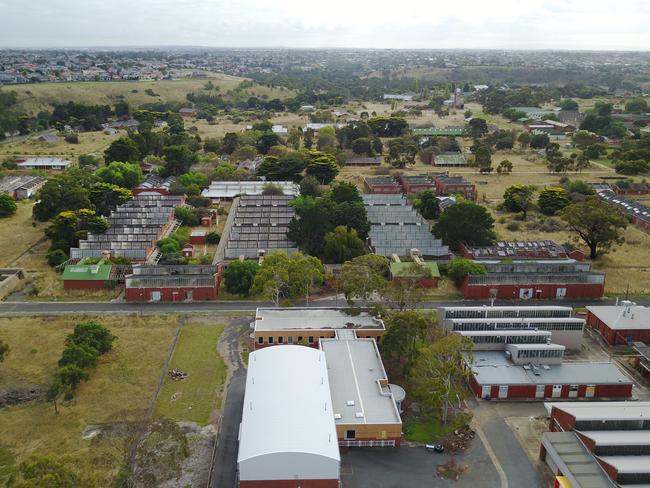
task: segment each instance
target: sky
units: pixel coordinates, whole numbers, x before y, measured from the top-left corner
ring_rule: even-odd
[[[408,48],[441,49],[457,48],[520,49],[639,50],[650,50],[650,0],[446,0],[329,0],[325,1],[287,0],[0,0],[0,47],[196,46],[233,47],[293,47]]]

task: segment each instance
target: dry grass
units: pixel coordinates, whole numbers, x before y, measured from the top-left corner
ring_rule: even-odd
[[[17,211],[15,215],[1,220],[0,245],[0,266],[18,265],[14,261],[26,250],[31,246],[38,242],[43,236],[43,229],[47,224],[37,222],[33,225],[32,216],[33,202],[28,200],[17,202]]]
[[[63,349],[65,339],[76,323],[90,319],[98,321],[109,328],[117,337],[113,351],[101,358],[95,370],[91,371],[89,380],[80,386],[73,400],[61,406],[57,416],[49,403],[39,402],[0,410],[0,443],[14,453],[19,461],[31,454],[55,455],[70,454],[76,456],[83,471],[92,472],[100,481],[99,486],[108,486],[122,459],[122,442],[82,440],[81,435],[87,425],[141,417],[148,407],[156,386],[160,371],[173,340],[177,317],[170,315],[146,316],[131,315],[91,317],[79,315],[36,318],[0,318],[0,336],[10,345],[11,350],[5,362],[0,367],[0,389],[12,385],[40,385],[46,388]]]
[[[9,143],[0,145],[0,157],[15,155],[56,155],[66,157],[75,160],[79,156],[84,154],[95,153],[101,154],[108,145],[118,138],[126,134],[126,132],[119,133],[114,135],[107,135],[100,131],[82,132],[78,134],[79,140],[79,144],[72,144],[65,142],[64,138],[60,136],[56,143],[40,142],[30,138],[21,140],[17,142]]]
[[[220,406],[222,392],[226,375],[226,365],[217,352],[217,342],[224,328],[223,324],[215,324],[212,318],[200,319],[194,318],[191,323],[184,325],[175,349],[170,368],[178,368],[188,374],[188,378],[182,381],[175,381],[166,377],[158,397],[155,410],[155,414],[177,421],[193,421],[203,425],[207,424],[214,410]]]
[[[32,114],[42,110],[51,110],[51,102],[65,102],[72,100],[79,103],[112,105],[122,98],[134,107],[159,100],[181,102],[185,101],[187,93],[202,90],[204,86],[209,80],[219,88],[219,93],[223,94],[235,88],[245,79],[218,73],[213,73],[206,79],[193,79],[150,81],[86,82],[52,83],[33,84],[11,87],[18,95],[18,101],[17,108]],[[245,92],[261,97],[276,98],[283,98],[291,96],[292,92],[286,89],[272,88],[256,84]],[[144,92],[148,89],[152,89],[160,97],[153,97]]]

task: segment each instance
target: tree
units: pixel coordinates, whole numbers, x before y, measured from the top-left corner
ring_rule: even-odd
[[[517,139],[517,140],[520,144],[522,148],[524,148],[528,147],[531,143],[532,138],[529,132],[525,131],[521,133],[520,133]]]
[[[305,168],[308,162],[306,158],[299,152],[292,152],[280,157],[272,156],[267,156],[258,167],[257,171],[257,175],[266,177],[267,180],[277,181],[296,180],[298,176]]]
[[[51,241],[51,245],[50,250],[60,249],[67,253],[69,253],[71,247],[77,247],[80,239],[85,239],[88,233],[101,234],[105,232],[109,226],[108,222],[102,217],[97,215],[95,211],[87,209],[81,209],[76,211],[65,211],[60,213],[52,219],[50,224],[45,230],[45,234]]]
[[[300,146],[303,135],[302,130],[296,127],[293,127],[289,129],[287,136],[287,142],[289,146],[290,146],[295,150],[299,150]]]
[[[359,155],[364,154],[368,156],[373,156],[374,152],[371,139],[368,137],[362,137],[354,140],[351,145],[351,148],[354,153]]]
[[[229,264],[223,272],[225,290],[229,293],[244,296],[249,296],[258,268],[258,264],[254,261],[248,260],[242,261],[234,261]]]
[[[447,245],[453,248],[457,247],[460,242],[469,242],[479,246],[490,245],[497,239],[493,229],[494,224],[494,220],[488,211],[484,207],[469,201],[460,201],[443,212],[433,229],[433,233]]]
[[[633,98],[627,102],[625,106],[626,112],[643,114],[648,112],[648,104],[646,100],[642,98]]]
[[[508,174],[512,172],[513,166],[512,162],[508,160],[502,160],[497,167],[496,170],[498,174]]]
[[[136,186],[144,180],[144,176],[140,167],[138,164],[120,162],[112,162],[107,166],[100,168],[94,172],[95,174],[102,182],[118,186],[118,187],[130,189]]]
[[[165,176],[178,176],[188,172],[194,163],[195,165],[197,161],[197,155],[186,145],[172,145],[163,148],[163,153],[165,160],[165,164],[160,173]]]
[[[381,351],[383,356],[388,359],[402,363],[403,373],[408,374],[412,366],[418,355],[418,350],[425,346],[425,340],[429,331],[433,330],[437,326],[431,314],[422,313],[418,311],[398,311],[390,314],[385,320],[386,331],[381,341]]]
[[[536,134],[531,137],[530,142],[530,147],[537,149],[542,149],[546,147],[550,142],[549,136],[545,132],[540,134]]]
[[[194,171],[185,173],[179,176],[176,181],[182,185],[186,187],[191,185],[195,185],[201,188],[207,187],[209,183],[209,179],[202,173]]]
[[[388,143],[388,153],[384,159],[392,166],[398,168],[404,168],[409,164],[415,164],[415,160],[418,150],[417,145],[411,137],[406,136],[393,139]]]
[[[532,204],[532,197],[535,191],[535,187],[530,185],[517,184],[507,188],[503,196],[504,200],[503,205],[505,209],[511,212],[522,212],[524,221],[526,219],[528,210],[529,210]]]
[[[574,100],[569,98],[567,99],[562,99],[559,105],[560,106],[562,110],[569,111],[577,111],[579,110],[579,106],[577,102]]]
[[[333,155],[317,151],[311,151],[309,154],[309,161],[305,170],[306,174],[315,178],[322,184],[328,184],[335,178],[339,171],[337,161]]]
[[[333,231],[325,235],[325,241],[324,254],[326,262],[331,263],[343,263],[352,259],[365,253],[365,249],[364,242],[359,238],[355,229],[350,229],[345,226],[337,226]]]
[[[8,344],[0,340],[0,362],[1,364],[4,360],[10,349],[9,348]]]
[[[331,185],[331,192],[330,199],[334,202],[338,203],[351,202],[364,202],[357,187],[353,183],[341,181],[342,182],[336,182]]]
[[[454,281],[457,286],[460,286],[467,275],[480,275],[486,273],[486,269],[484,266],[469,259],[457,256],[450,261],[447,266],[447,275]]]
[[[583,241],[590,249],[590,259],[596,259],[615,244],[621,244],[624,240],[622,230],[626,228],[627,224],[625,219],[619,215],[615,209],[605,203],[598,196],[590,196],[583,200],[570,204],[562,211],[561,216],[575,235],[575,239]]]
[[[481,118],[472,118],[468,124],[471,134],[474,139],[478,139],[487,134],[488,128],[486,120]]]
[[[439,201],[435,193],[431,190],[424,190],[416,195],[413,204],[415,209],[426,219],[435,219],[439,217],[440,211]]]
[[[219,243],[221,238],[220,234],[214,231],[210,231],[206,236],[206,243],[212,245],[220,244]]]
[[[136,143],[130,137],[123,137],[111,143],[104,153],[104,159],[107,164],[115,161],[136,162],[140,160],[143,155],[141,153]]]
[[[130,190],[108,183],[97,183],[89,190],[89,197],[97,212],[99,214],[103,216],[108,216],[116,207],[129,201],[133,198],[133,194]]]
[[[546,215],[554,215],[566,207],[570,202],[567,196],[567,193],[565,189],[560,187],[548,187],[541,191],[538,198],[538,205],[541,212]]]
[[[0,218],[4,218],[15,214],[17,210],[17,206],[13,198],[8,194],[0,194]]]
[[[303,144],[306,149],[311,149],[313,146],[314,137],[314,133],[313,129],[307,129],[304,133],[303,140]]]
[[[343,292],[348,302],[353,303],[355,298],[366,301],[375,293],[382,291],[386,285],[386,280],[389,270],[389,262],[385,257],[374,254],[367,254],[345,262],[338,277],[338,286]]]
[[[425,412],[434,413],[439,413],[443,425],[447,423],[449,409],[453,402],[457,403],[460,408],[465,390],[463,385],[471,373],[470,368],[465,367],[465,363],[472,360],[473,343],[470,339],[457,334],[441,335],[428,346],[420,350],[410,374],[410,384],[414,395]]]
[[[89,347],[99,352],[99,354],[104,354],[112,350],[113,343],[116,338],[109,329],[94,321],[78,323],[75,327],[72,334],[67,337],[66,342],[67,345],[75,345]]]
[[[300,194],[305,196],[320,197],[321,193],[320,185],[317,179],[312,176],[305,176],[300,183]]]
[[[232,154],[239,146],[239,138],[237,133],[230,132],[225,134],[221,144],[221,152],[224,154]]]
[[[75,344],[72,344],[64,349],[62,356],[58,363],[61,368],[68,365],[75,365],[82,369],[95,367],[97,363],[97,359],[99,355],[98,350],[88,347]]]
[[[279,135],[274,133],[265,133],[261,136],[260,136],[256,143],[256,148],[259,153],[263,154],[267,154],[270,148],[279,144],[280,140]]]
[[[49,265],[53,267],[59,266],[64,263],[68,260],[68,256],[64,250],[58,249],[47,251],[46,255],[46,259]]]
[[[89,199],[89,192],[75,176],[66,171],[64,174],[56,176],[48,180],[40,190],[38,194],[38,200],[34,207],[33,212],[34,217],[40,221],[47,221],[62,211],[71,210],[77,210],[83,208],[91,208],[92,204]]]
[[[486,171],[484,170],[490,171],[492,162],[491,156],[492,156],[490,149],[486,146],[481,146],[476,149],[475,156],[475,162],[476,166],[480,168],[481,171]]]

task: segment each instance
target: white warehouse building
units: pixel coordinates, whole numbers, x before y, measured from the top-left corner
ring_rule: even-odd
[[[303,346],[287,345],[265,348],[252,352],[249,357],[242,421],[240,428],[238,461],[239,477],[239,487],[244,488],[271,487],[339,488],[340,458],[325,355],[323,351]]]

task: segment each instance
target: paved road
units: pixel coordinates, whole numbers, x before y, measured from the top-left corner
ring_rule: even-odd
[[[93,302],[4,302],[0,303],[0,314],[24,314],[29,315],[67,313],[112,313],[116,312],[139,313],[169,313],[174,312],[195,313],[222,311],[253,311],[258,307],[268,307],[273,306],[272,302],[258,301],[223,301],[160,303]],[[616,302],[612,299],[590,301],[496,301],[494,305],[511,305],[518,304],[535,305],[549,304],[582,307],[591,303],[601,305],[610,305]],[[433,308],[443,306],[455,306],[490,305],[484,301],[456,300],[440,300],[420,304],[419,308]],[[345,306],[345,301],[341,299],[326,298],[311,302],[308,307],[339,306]],[[650,299],[634,299],[638,305],[650,305]],[[299,302],[295,306],[306,306]]]
[[[223,407],[221,426],[216,453],[212,467],[211,488],[231,488],[236,486],[236,475],[239,426],[241,422],[246,378],[246,369],[243,364],[239,352],[239,338],[248,325],[248,321],[240,319],[231,323],[224,331],[221,340],[225,341],[227,353],[227,363],[233,367],[231,378],[227,387],[225,401]]]
[[[486,436],[508,480],[508,486],[512,488],[520,487],[533,488],[541,488],[541,482],[537,471],[535,467],[528,458],[514,435],[512,431],[501,417],[497,417],[483,425],[482,429]]]

